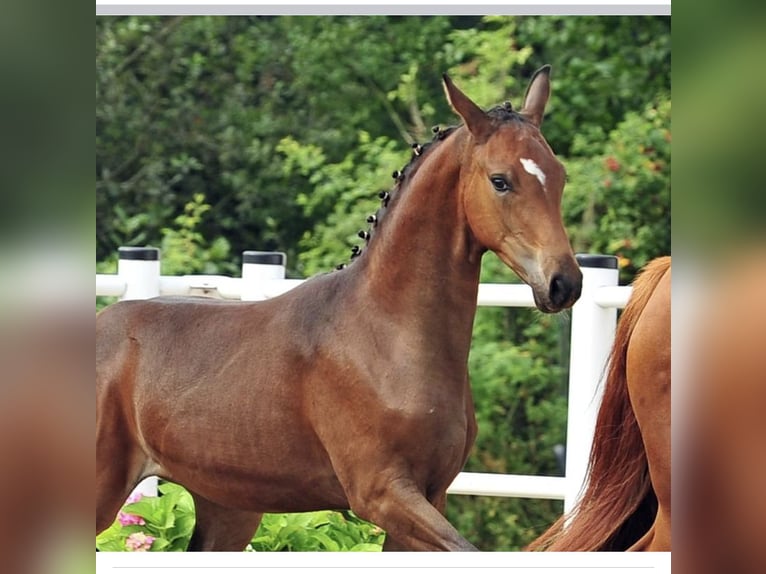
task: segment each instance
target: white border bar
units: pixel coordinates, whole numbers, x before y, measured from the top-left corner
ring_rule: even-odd
[[[535,552],[436,553],[400,552],[378,553],[350,552],[343,553],[299,552],[222,553],[218,552],[183,553],[165,552],[102,552],[96,554],[96,571],[100,574],[220,574],[227,571],[266,574],[293,574],[322,571],[337,573],[373,572],[377,574],[439,574],[489,571],[493,573],[532,574],[559,574],[569,572],[580,574],[595,571],[612,574],[662,574],[671,572],[671,553],[651,552],[575,552],[571,553]]]
[[[305,0],[287,0],[277,3],[260,3],[244,0],[224,0],[218,3],[209,1],[169,0],[159,1],[145,0],[96,0],[96,15],[188,15],[207,14],[230,15],[367,15],[379,14],[412,15],[561,15],[671,15],[671,6],[669,0],[646,0],[635,2],[619,2],[600,0],[592,0],[588,2],[565,0],[542,0],[535,2],[506,2],[495,0],[485,0],[475,4],[452,4],[430,0],[397,0],[386,2],[366,4],[347,0],[337,0],[327,3]]]
[[[564,500],[566,492],[566,479],[562,477],[555,477],[539,475],[522,475],[469,472],[460,472],[448,489],[448,494],[524,498]]]

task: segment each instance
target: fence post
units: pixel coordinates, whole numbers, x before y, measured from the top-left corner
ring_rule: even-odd
[[[241,300],[246,301],[258,301],[266,298],[263,291],[263,280],[278,280],[285,279],[286,253],[277,252],[243,251]]]
[[[582,296],[572,308],[571,329],[570,362],[567,427],[565,512],[572,510],[584,485],[597,414],[603,389],[601,383],[605,365],[613,342],[616,324],[616,308],[599,306],[594,299],[594,291],[600,287],[617,285],[619,273],[616,257],[604,255],[589,255],[577,254],[577,260],[583,273]]]
[[[150,247],[121,247],[117,250],[119,254],[118,267],[118,275],[125,281],[126,289],[120,300],[127,300],[146,299],[160,295],[160,253],[158,248]],[[141,481],[132,492],[139,493],[145,496],[158,496],[158,477],[150,476]]]
[[[120,247],[118,251],[119,255],[118,266],[118,275],[126,282],[126,288],[121,300],[146,299],[160,295],[160,253],[158,248],[150,247]]]

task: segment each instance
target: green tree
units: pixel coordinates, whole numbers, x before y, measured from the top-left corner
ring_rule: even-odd
[[[623,280],[629,281],[641,267],[654,257],[670,253],[670,121],[671,105],[669,97],[661,93],[639,113],[630,110],[604,142],[594,143],[576,139],[573,148],[580,155],[567,162],[570,180],[564,202],[564,215],[570,223],[570,236],[576,249],[583,252],[615,254],[619,257]]]
[[[439,60],[427,65],[449,26],[448,18],[336,17],[227,18],[213,17],[177,18],[130,17],[100,18],[96,22],[96,127],[97,257],[101,260],[121,245],[158,241],[161,231],[195,193],[204,193],[212,212],[202,231],[207,238],[226,234],[236,254],[245,249],[284,249],[294,262],[299,240],[311,225],[294,202],[297,194],[310,186],[306,176],[286,171],[275,148],[287,136],[322,148],[330,161],[339,161],[353,148],[362,129],[377,135],[400,136],[409,124],[407,107],[388,95],[412,61],[421,61],[422,74],[438,86]],[[129,225],[140,214],[138,229]]]
[[[637,112],[653,101],[656,93],[670,93],[670,18],[663,16],[577,16],[518,17],[517,42],[531,48],[533,53],[529,60],[534,63],[523,71],[526,77],[540,62],[553,65],[551,100],[544,129],[547,138],[556,152],[567,157],[577,152],[571,148],[575,138],[579,136],[597,142],[613,130],[629,111]]]
[[[193,274],[235,274],[237,270],[231,260],[229,243],[223,236],[209,242],[205,239],[200,230],[204,215],[211,209],[202,194],[195,194],[191,201],[184,206],[184,211],[174,219],[174,227],[162,228],[161,252],[163,256],[161,262],[163,274],[170,275]]]

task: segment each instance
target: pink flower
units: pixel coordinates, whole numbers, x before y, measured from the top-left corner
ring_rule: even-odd
[[[144,519],[138,515],[126,513],[121,511],[118,515],[118,519],[119,523],[123,526],[134,525],[145,525]]]
[[[128,513],[121,511],[118,515],[118,521],[122,526],[135,525],[145,525],[145,522],[143,518],[137,515]],[[125,504],[131,504],[140,501],[143,497],[143,493],[136,491],[129,496]]]
[[[137,552],[144,552],[150,549],[155,538],[142,532],[136,532],[127,537],[125,543],[127,550]]]

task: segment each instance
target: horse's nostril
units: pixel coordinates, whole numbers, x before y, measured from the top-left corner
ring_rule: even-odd
[[[569,301],[573,291],[573,286],[564,275],[556,274],[551,281],[549,291],[549,298],[552,304],[558,307],[562,307]]]

